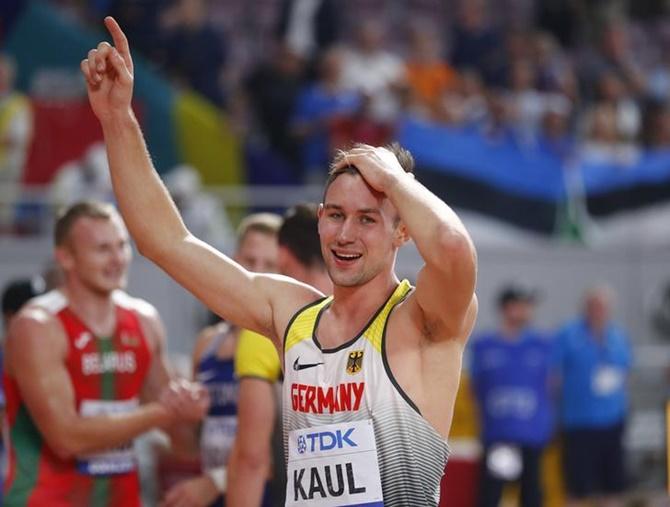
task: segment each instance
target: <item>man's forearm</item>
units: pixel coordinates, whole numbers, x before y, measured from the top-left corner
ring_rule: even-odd
[[[257,459],[251,458],[238,448],[234,447],[230,457],[227,469],[228,479],[227,484],[226,499],[229,504],[238,507],[260,507],[263,496],[265,485],[269,471],[270,465],[270,460],[268,455],[266,459]]]
[[[456,250],[460,252],[463,248],[470,249],[472,245],[468,234],[461,220],[447,204],[408,174],[403,174],[389,185],[386,191],[387,195],[398,211],[401,218],[426,263],[438,266],[445,262],[445,251]]]
[[[172,420],[172,416],[163,406],[157,403],[149,403],[140,407],[131,413],[118,415],[86,417],[78,416],[75,421],[71,421],[56,434],[49,431],[45,432],[49,444],[58,455],[63,458],[70,458],[108,449],[125,444],[141,434],[154,428],[167,426]]]
[[[188,233],[166,189],[154,168],[138,123],[132,111],[128,113],[104,119],[101,123],[106,144],[113,186],[117,201],[125,222],[143,255],[153,258],[176,240],[184,238]]]

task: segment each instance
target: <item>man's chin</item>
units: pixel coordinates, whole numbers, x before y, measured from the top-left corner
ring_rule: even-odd
[[[127,285],[125,280],[121,281],[111,281],[106,283],[102,283],[94,285],[90,285],[89,288],[100,295],[105,296],[109,295],[117,290],[125,290]]]
[[[357,274],[345,274],[335,272],[337,273],[331,273],[331,279],[334,285],[341,287],[354,287],[358,286],[362,284],[362,279],[361,275]]]

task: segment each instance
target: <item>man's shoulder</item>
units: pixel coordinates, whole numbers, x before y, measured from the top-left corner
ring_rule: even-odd
[[[117,290],[112,293],[112,300],[114,304],[123,309],[136,312],[138,314],[143,317],[152,319],[158,317],[158,313],[156,309],[152,304],[145,300],[137,297],[132,296],[126,292],[121,290]]]
[[[31,299],[25,304],[24,308],[34,310],[38,312],[44,312],[53,315],[57,314],[68,306],[69,302],[67,297],[61,290],[55,289]]]
[[[23,307],[12,320],[6,337],[5,348],[9,362],[19,364],[21,359],[34,356],[36,353],[48,350],[51,358],[61,357],[61,352],[66,353],[68,340],[65,329],[56,315],[58,312],[43,300],[39,301],[33,300]],[[20,366],[15,369],[11,367],[7,370],[14,370],[14,374],[21,371]],[[37,356],[43,357],[42,353]]]

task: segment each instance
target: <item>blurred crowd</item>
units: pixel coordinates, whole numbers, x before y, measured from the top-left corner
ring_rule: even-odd
[[[493,143],[510,143],[532,154],[536,149],[562,160],[567,168],[578,162],[625,168],[650,151],[670,148],[670,61],[666,55],[670,37],[670,18],[663,2],[551,2],[532,0],[489,2],[485,0],[408,0],[404,1],[264,0],[250,3],[239,0],[51,0],[51,4],[68,19],[86,28],[98,28],[104,15],[114,15],[126,31],[135,51],[178,88],[204,96],[222,112],[242,144],[248,181],[253,184],[298,184],[323,182],[327,162],[335,150],[359,142],[380,145],[396,137],[404,119],[414,119],[477,135]],[[0,197],[0,230],[35,229],[34,208],[12,209],[7,205],[17,198],[9,183],[18,183],[34,136],[29,97],[15,89],[16,64],[8,54],[0,58],[0,181],[6,184]],[[93,146],[82,159],[57,169],[52,194],[58,204],[64,194],[72,200],[91,194],[109,194],[109,185],[100,177],[101,148]],[[82,83],[49,78],[49,93],[83,96]],[[44,94],[39,79],[31,84],[31,97]],[[12,21],[9,3],[5,19]]]
[[[547,149],[561,156],[624,164],[634,158],[641,147],[653,149],[670,147],[670,62],[665,54],[670,40],[670,26],[663,2],[564,2],[463,0],[383,2],[336,2],[332,0],[282,0],[254,2],[253,6],[232,0],[202,0],[86,2],[60,0],[55,3],[75,18],[97,24],[104,14],[114,14],[129,34],[130,43],[179,86],[195,90],[223,109],[232,117],[249,150],[263,153],[262,163],[289,168],[297,182],[321,180],[330,152],[353,141],[380,144],[392,138],[399,121],[410,116],[478,132],[488,137]]]

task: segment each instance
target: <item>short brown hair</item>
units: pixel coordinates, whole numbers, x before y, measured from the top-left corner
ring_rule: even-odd
[[[282,225],[278,234],[278,244],[288,249],[305,268],[317,267],[322,268],[325,264],[322,254],[318,229],[318,205],[310,203],[300,203],[289,208],[285,213]]]
[[[118,215],[117,211],[113,205],[98,201],[80,201],[66,208],[59,213],[56,220],[54,231],[54,244],[61,247],[66,241],[72,228],[79,218],[85,217],[109,220]]]
[[[339,150],[332,161],[326,182],[324,186],[323,197],[325,201],[325,195],[329,187],[337,177],[343,174],[361,174],[355,166],[349,165],[342,167],[337,167],[339,163],[349,155],[350,150]],[[397,142],[396,141],[383,147],[395,155],[405,172],[413,174],[415,166],[415,161],[410,151],[404,148]],[[368,145],[357,143],[350,149],[364,148],[368,147]]]
[[[247,216],[240,222],[237,230],[238,246],[242,244],[247,235],[251,232],[257,232],[268,235],[273,236],[277,235],[283,219],[278,215],[274,213],[255,213]]]

